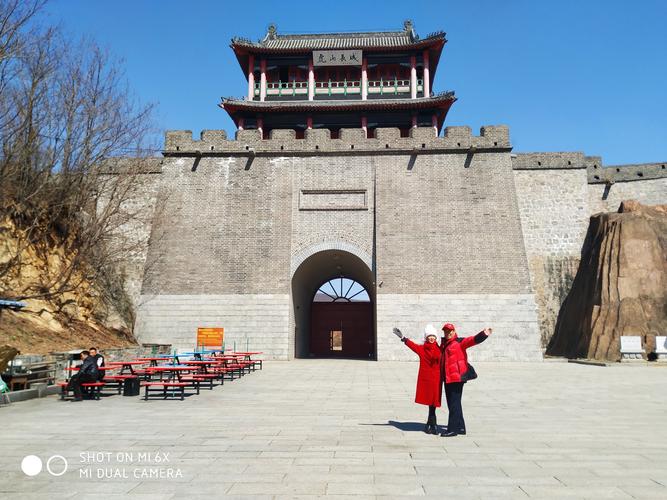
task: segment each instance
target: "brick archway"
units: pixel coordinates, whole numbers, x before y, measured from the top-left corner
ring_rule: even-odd
[[[351,245],[338,244],[338,248],[317,248],[314,253],[307,254],[303,252],[295,256],[293,263],[291,290],[292,294],[292,332],[295,357],[306,357],[326,355],[320,347],[316,347],[311,338],[313,330],[313,299],[318,288],[331,279],[343,277],[357,282],[367,291],[370,301],[361,306],[353,302],[347,310],[341,303],[334,303],[324,313],[315,316],[317,321],[327,321],[339,324],[342,319],[348,335],[355,335],[354,330],[367,337],[365,350],[358,344],[346,354],[352,357],[376,359],[375,310],[375,287],[370,258],[362,254],[357,256],[358,249]],[[351,341],[347,344],[351,347],[356,343]],[[319,327],[326,329],[324,324],[319,323]],[[319,335],[329,335],[327,330]],[[349,252],[351,248],[355,253]]]

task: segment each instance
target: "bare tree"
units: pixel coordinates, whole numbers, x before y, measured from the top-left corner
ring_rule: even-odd
[[[45,0],[0,0],[0,223],[5,231],[12,232],[13,243],[0,258],[0,294],[20,299],[40,298],[54,300],[83,286],[97,294],[101,300],[112,300],[120,291],[109,292],[110,283],[118,283],[118,266],[146,246],[146,241],[134,235],[124,240],[123,235],[134,226],[145,223],[146,210],[133,209],[135,197],[141,196],[142,176],[156,160],[150,158],[147,139],[151,134],[151,106],[140,106],[129,92],[120,64],[91,40],[69,41],[58,28],[40,26],[38,17]],[[39,276],[25,279],[26,254],[38,252],[47,261],[54,245],[61,248],[65,258]],[[119,157],[130,155],[133,161],[120,161]]]

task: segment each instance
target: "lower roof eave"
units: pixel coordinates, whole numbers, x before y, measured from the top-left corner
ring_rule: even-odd
[[[251,101],[228,98],[224,98],[219,106],[227,111],[230,115],[240,112],[273,113],[296,112],[321,112],[354,111],[413,110],[429,109],[440,110],[448,109],[456,99],[453,92],[449,92],[429,98],[405,99],[383,99],[330,101],[326,100],[300,101]]]

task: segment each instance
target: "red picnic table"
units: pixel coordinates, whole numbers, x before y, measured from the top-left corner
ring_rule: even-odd
[[[66,367],[65,370],[71,372],[80,370],[80,366],[73,366],[69,367]],[[98,367],[98,370],[104,371],[107,370],[112,370],[115,368],[113,367],[103,366],[105,367]]]
[[[242,356],[244,361],[251,362],[253,371],[255,370],[255,364],[259,364],[261,371],[262,367],[262,360],[256,360],[251,359],[251,356],[260,355],[264,353],[258,351],[254,352],[242,352],[236,351],[238,352],[229,353],[227,354],[234,356]]]
[[[146,362],[150,363],[150,367],[155,367],[159,361],[165,361],[169,359],[165,357],[142,357],[140,358],[135,358],[135,362],[148,363]]]
[[[161,375],[165,373],[176,377],[180,379],[180,376],[183,372],[196,370],[197,369],[189,366],[173,365],[160,365],[156,366],[151,366],[146,368],[146,372],[150,374],[157,373]]]
[[[201,361],[197,360],[184,362],[185,364],[189,364],[205,366],[212,369],[213,373],[217,373],[219,376],[221,381],[224,381],[224,374],[230,374],[230,380],[235,380],[235,372],[239,379],[245,372],[245,367],[249,366],[239,359],[239,356],[228,356],[224,355],[222,356],[206,357]],[[209,363],[208,365],[204,365],[203,363]]]
[[[72,371],[76,371],[80,370],[80,366],[73,366],[71,367],[66,367],[65,370]],[[101,366],[103,367],[98,367],[98,370],[105,370],[110,369],[108,370],[114,369],[114,367],[106,366]]]
[[[181,376],[186,372],[191,372],[199,369],[192,366],[168,365],[160,365],[158,366],[151,366],[146,368],[146,372],[149,376],[155,374],[159,374],[160,378],[157,380],[147,380],[142,384],[145,388],[145,395],[144,399],[148,400],[149,394],[159,392],[166,399],[168,395],[167,390],[170,389],[170,393],[173,397],[177,389],[180,395],[180,399],[184,400],[184,389],[188,386],[193,386],[196,390],[196,394],[200,394],[200,382],[205,381],[205,377],[200,377],[195,374],[191,377],[185,379]],[[163,378],[163,374],[167,374],[167,379]],[[210,388],[212,388],[212,381],[209,380],[210,384]],[[164,357],[159,359],[164,361]]]
[[[142,365],[146,363],[145,361],[112,361],[107,363],[108,366],[112,366],[116,368],[120,367],[121,369],[120,373],[122,376],[125,372],[125,370],[129,370],[132,375],[135,375],[134,366]]]
[[[223,385],[224,383],[224,377],[225,373],[231,373],[231,380],[234,380],[233,370],[226,367],[226,360],[189,360],[187,361],[183,361],[182,364],[192,366],[196,368],[197,372],[194,376],[203,378],[211,381],[211,389],[212,387],[212,379],[219,379]]]

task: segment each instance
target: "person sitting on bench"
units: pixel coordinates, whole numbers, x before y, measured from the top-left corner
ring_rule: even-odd
[[[78,372],[72,376],[68,384],[68,389],[71,389],[74,393],[74,401],[81,401],[83,400],[81,384],[97,382],[99,372],[96,359],[90,355],[90,352],[83,350],[80,355],[83,362]]]
[[[105,374],[105,370],[99,369],[101,367],[105,367],[105,359],[103,355],[99,353],[96,347],[91,347],[89,350],[90,356],[95,359],[98,368],[98,381],[103,381]]]

